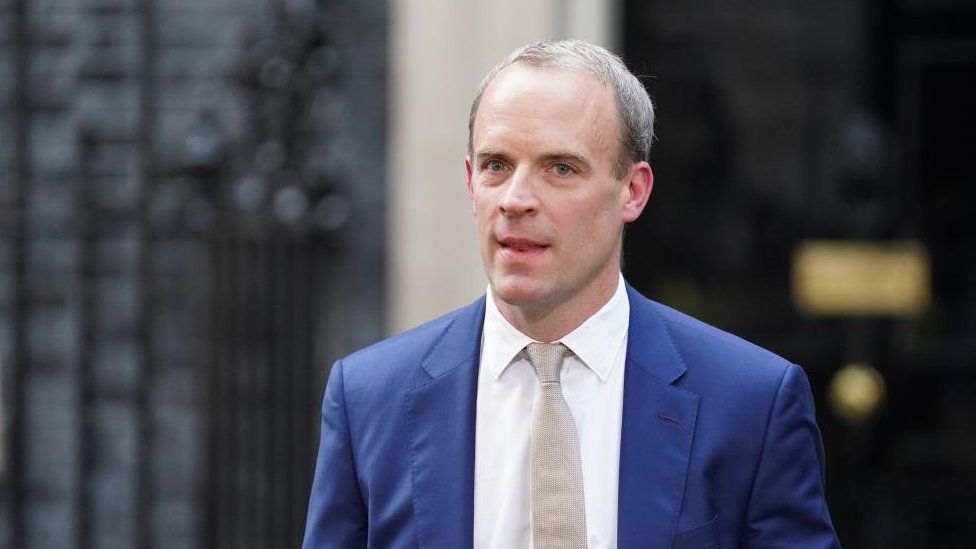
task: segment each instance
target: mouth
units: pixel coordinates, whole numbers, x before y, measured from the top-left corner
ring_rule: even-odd
[[[544,242],[528,238],[515,237],[499,238],[498,243],[503,253],[512,258],[528,258],[536,256],[542,253],[550,246]]]

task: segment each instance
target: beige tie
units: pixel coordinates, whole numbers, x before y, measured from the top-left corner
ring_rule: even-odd
[[[562,393],[560,377],[564,357],[568,350],[563,344],[531,343],[526,348],[526,352],[535,369],[541,384],[540,396],[534,410],[532,432],[530,461],[532,529],[535,549],[587,549],[584,493],[579,440],[574,420]]]

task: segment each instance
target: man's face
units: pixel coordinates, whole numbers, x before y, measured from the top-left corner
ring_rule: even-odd
[[[472,157],[466,159],[467,183],[477,221],[482,258],[495,298],[524,310],[552,311],[566,304],[591,305],[594,299],[607,299],[616,286],[623,224],[635,220],[646,202],[651,183],[650,169],[645,162],[634,163],[622,180],[612,176],[621,141],[621,123],[612,91],[589,74],[536,68],[515,64],[498,73],[483,94],[472,131]]]

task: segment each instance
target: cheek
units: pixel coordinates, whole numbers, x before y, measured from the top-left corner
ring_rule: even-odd
[[[489,211],[495,201],[494,191],[495,190],[476,183],[474,189],[471,195],[472,200],[476,210],[480,213],[485,211]]]
[[[474,199],[474,213],[476,226],[479,233],[483,234],[490,232],[494,219],[494,213],[496,209],[492,205],[484,196]]]
[[[492,221],[493,213],[497,210],[487,201],[483,199],[475,202],[475,215],[479,226],[483,226]]]
[[[619,236],[620,226],[622,222],[615,196],[608,199],[590,202],[588,207],[579,209],[574,216],[569,216],[565,218],[567,228],[571,233],[578,249],[587,251],[587,253],[601,256],[614,245]]]
[[[582,231],[591,233],[594,238],[600,238],[621,223],[620,209],[616,195],[607,193],[590,199],[582,203],[577,212],[578,228]]]
[[[471,196],[471,199],[474,212],[479,221],[488,210],[486,208],[486,201],[483,195],[476,193]]]

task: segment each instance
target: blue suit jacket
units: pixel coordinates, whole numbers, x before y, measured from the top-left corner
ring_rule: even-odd
[[[776,355],[641,296],[628,286],[631,307],[624,392],[618,503],[618,544],[620,548],[679,548],[755,547],[812,548],[839,547],[824,498],[823,455],[810,388],[801,369]],[[461,548],[473,546],[475,405],[485,298],[420,327],[357,352],[334,365],[326,389],[322,413],[321,443],[310,501],[304,548]]]

